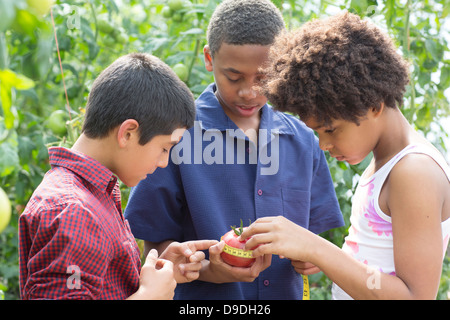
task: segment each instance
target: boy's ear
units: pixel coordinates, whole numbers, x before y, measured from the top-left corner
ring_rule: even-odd
[[[205,45],[204,49],[203,50],[204,55],[205,67],[207,71],[211,72],[213,71],[212,58],[210,50],[209,45]]]
[[[138,134],[139,123],[134,119],[127,119],[120,125],[117,134],[117,140],[119,144],[119,147],[123,148],[124,147],[134,138],[135,139],[139,139],[139,132]]]

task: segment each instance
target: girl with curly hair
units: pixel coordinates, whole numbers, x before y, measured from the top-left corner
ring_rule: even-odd
[[[342,249],[282,217],[268,217],[257,220],[241,235],[243,239],[252,236],[245,247],[260,246],[253,251],[254,256],[271,253],[295,260],[308,261],[298,268],[301,273],[310,274],[320,269],[334,282],[332,291],[334,299],[435,299],[438,291],[443,259],[448,245],[450,230],[450,169],[443,157],[435,148],[412,128],[399,109],[409,77],[408,65],[397,51],[391,39],[375,26],[355,15],[346,12],[323,20],[307,22],[301,29],[280,35],[271,50],[270,62],[265,71],[267,77],[263,86],[265,95],[278,110],[296,113],[307,125],[318,133],[321,148],[339,161],[358,164],[372,152],[373,158],[363,174],[353,198],[349,232]]]

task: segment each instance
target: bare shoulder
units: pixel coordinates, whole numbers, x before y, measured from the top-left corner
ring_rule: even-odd
[[[411,153],[402,158],[393,168],[389,176],[390,202],[395,201],[407,201],[411,205],[422,207],[424,205],[433,206],[442,208],[444,202],[450,193],[450,185],[444,172],[440,166],[428,155],[419,153]]]
[[[443,170],[435,160],[431,157],[425,154],[419,153],[410,153],[402,158],[393,168],[391,172],[391,177],[396,177],[407,180],[412,181],[409,179],[419,182],[424,181],[428,181],[436,183],[448,184],[448,180]]]

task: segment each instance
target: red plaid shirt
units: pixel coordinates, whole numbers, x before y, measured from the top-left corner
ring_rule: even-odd
[[[34,193],[19,220],[19,252],[20,286],[22,299],[124,299],[137,291],[139,284],[140,262],[140,253],[127,221],[123,217],[121,207],[120,192],[116,178],[112,172],[95,160],[87,156],[65,148],[56,147],[49,149],[50,163],[52,167]]]

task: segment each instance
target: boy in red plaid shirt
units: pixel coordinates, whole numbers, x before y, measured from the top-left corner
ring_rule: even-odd
[[[197,279],[205,254],[200,250],[205,250],[218,241],[209,240],[174,243],[158,256],[157,250],[151,250],[141,268],[139,249],[127,223],[122,214],[118,179],[128,186],[134,186],[157,168],[167,166],[170,148],[179,141],[185,129],[193,126],[195,115],[194,99],[188,88],[167,65],[157,58],[147,54],[134,53],[119,58],[99,75],[93,85],[88,100],[82,134],[71,149],[56,147],[49,149],[49,160],[52,167],[34,193],[19,220],[19,257],[21,298],[27,299],[172,299],[177,282],[187,282]]]

